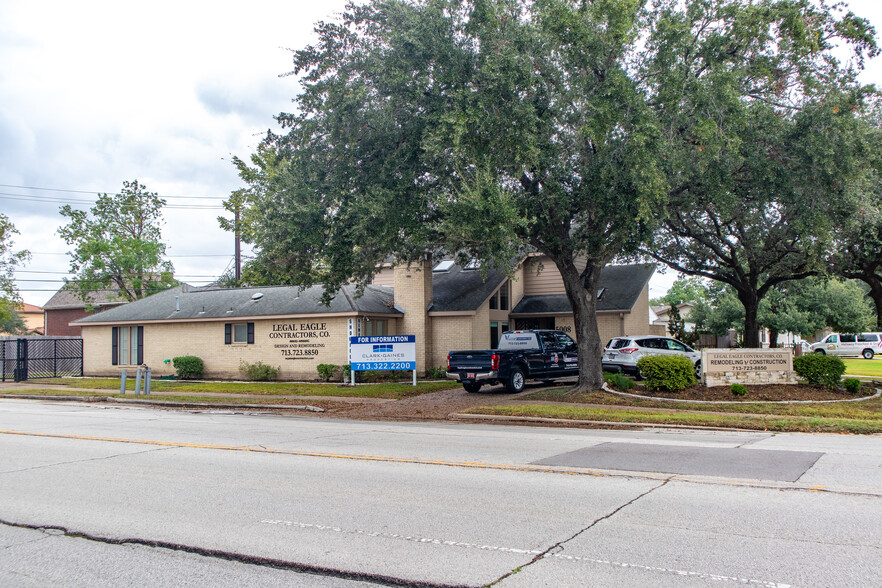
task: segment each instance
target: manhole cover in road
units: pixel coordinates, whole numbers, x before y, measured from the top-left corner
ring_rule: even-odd
[[[594,446],[546,458],[532,463],[536,465],[544,465],[694,475],[795,482],[824,454],[816,452],[674,446],[628,443],[603,443]]]

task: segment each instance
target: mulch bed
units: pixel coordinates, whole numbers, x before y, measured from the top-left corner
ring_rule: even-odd
[[[697,384],[678,392],[659,391],[649,390],[639,384],[628,392],[651,397],[703,401],[747,402],[756,401],[807,401],[830,400],[846,400],[874,394],[876,390],[868,383],[864,383],[859,395],[852,394],[843,390],[829,390],[822,386],[796,385],[746,385],[747,395],[739,396],[733,394],[729,386],[721,386],[707,387]]]

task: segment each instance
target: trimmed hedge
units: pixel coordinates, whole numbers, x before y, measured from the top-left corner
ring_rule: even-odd
[[[632,379],[619,372],[620,373],[604,373],[604,377],[606,382],[616,387],[619,391],[627,393],[635,385]]]
[[[196,356],[180,356],[172,359],[172,364],[176,370],[177,376],[181,379],[202,379],[204,371],[204,363],[202,359]]]
[[[733,383],[730,389],[733,395],[739,396],[743,396],[747,395],[748,391],[746,387],[739,383]]]
[[[793,363],[793,368],[797,375],[806,380],[809,384],[818,385],[823,385],[830,389],[837,388],[846,369],[845,363],[839,357],[832,357],[824,354],[812,353],[794,358]]]
[[[281,370],[280,367],[274,367],[259,361],[253,364],[242,361],[239,368],[240,372],[244,374],[248,380],[255,381],[269,381],[277,379]]]
[[[332,364],[323,364],[325,363],[317,365],[317,371],[320,378],[326,382],[330,381],[330,380],[335,374],[339,370],[339,366]]]
[[[861,381],[857,378],[846,378],[843,382],[844,387],[848,392],[852,394],[856,394],[860,393],[861,389]]]
[[[695,367],[691,360],[683,356],[669,356],[651,355],[641,358],[637,363],[637,367],[641,376],[645,381],[645,387],[652,389],[659,389],[674,392],[681,391],[696,382]]]

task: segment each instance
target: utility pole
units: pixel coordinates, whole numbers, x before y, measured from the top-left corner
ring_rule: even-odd
[[[235,279],[238,286],[241,279],[241,259],[240,236],[239,225],[240,215],[238,202],[235,208]]]

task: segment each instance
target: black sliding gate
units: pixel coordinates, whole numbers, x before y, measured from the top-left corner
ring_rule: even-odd
[[[83,376],[83,341],[81,337],[18,337],[0,339],[0,378],[4,381],[9,380],[22,381],[34,378],[45,378],[67,376]]]

